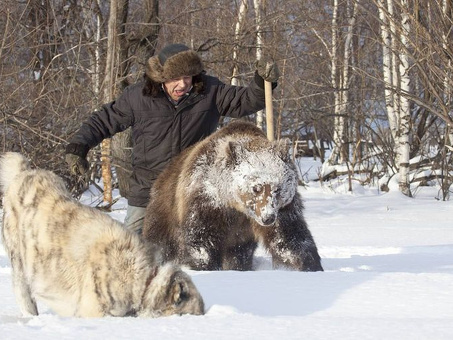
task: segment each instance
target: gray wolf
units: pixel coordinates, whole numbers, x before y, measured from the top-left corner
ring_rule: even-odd
[[[177,266],[170,263],[162,265],[152,248],[145,245],[135,233],[129,231],[105,213],[84,205],[72,199],[61,178],[49,171],[32,168],[22,154],[9,152],[0,157],[0,187],[3,194],[3,210],[2,241],[11,262],[13,287],[21,312],[25,315],[38,315],[36,300],[41,301],[61,316],[91,317],[114,316],[127,316],[154,317],[188,313],[200,315],[204,313],[203,300],[190,277]]]
[[[175,261],[199,270],[252,270],[252,257],[259,241],[272,254],[273,266],[305,271],[323,271],[316,245],[303,216],[303,202],[297,190],[297,175],[295,167],[288,154],[288,148],[285,143],[268,141],[262,131],[252,124],[237,120],[183,152],[175,158],[157,179],[150,193],[150,199],[145,216],[143,236],[148,243],[156,245],[161,251],[165,261]]]

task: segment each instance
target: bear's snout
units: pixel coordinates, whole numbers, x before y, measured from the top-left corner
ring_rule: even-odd
[[[274,214],[270,214],[268,215],[262,216],[260,220],[261,220],[261,223],[259,223],[263,226],[269,226],[273,225],[276,221],[276,215]]]

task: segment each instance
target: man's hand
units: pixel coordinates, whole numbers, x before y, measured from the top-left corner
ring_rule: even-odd
[[[88,171],[89,167],[89,163],[85,158],[69,153],[68,152],[65,156],[65,160],[68,165],[70,169],[70,172],[74,175],[83,175]]]
[[[280,76],[280,72],[278,68],[277,64],[272,61],[266,61],[262,59],[261,59],[256,62],[256,69],[259,76],[260,76],[266,81],[273,83],[277,82]]]

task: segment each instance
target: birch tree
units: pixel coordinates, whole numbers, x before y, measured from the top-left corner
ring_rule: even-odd
[[[448,163],[451,158],[447,158],[447,151],[451,155],[453,152],[453,127],[451,124],[447,123],[445,135],[445,145],[442,150],[442,158],[444,163],[442,169],[443,174],[442,179],[442,190],[443,200],[446,200],[450,195],[449,189],[451,184],[451,176],[449,176],[449,167]],[[443,48],[444,51],[449,51],[453,29],[453,0],[443,0],[442,5],[442,12],[444,16],[446,24],[443,30],[442,36]],[[453,116],[453,106],[452,102],[453,92],[451,84],[451,79],[453,75],[452,64],[452,59],[448,58],[443,84],[444,98],[447,109],[447,115]]]
[[[237,20],[235,25],[234,36],[235,37],[232,58],[233,66],[231,80],[231,84],[236,86],[239,85],[239,67],[238,54],[241,43],[241,36],[242,28],[244,23],[248,8],[248,0],[241,0],[237,16]]]
[[[333,3],[332,13],[331,34],[331,41],[332,39],[330,56],[331,60],[331,84],[333,89],[334,97],[334,133],[333,138],[334,144],[334,148],[329,159],[329,164],[335,164],[337,159],[341,153],[340,148],[342,144],[342,134],[341,122],[339,115],[339,111],[341,103],[340,93],[340,89],[338,85],[339,78],[338,71],[339,66],[338,63],[338,40],[339,36],[338,27],[338,13],[339,9],[338,4],[338,0],[334,0]]]
[[[401,192],[407,196],[412,196],[411,193],[409,179],[409,169],[410,153],[409,136],[411,120],[409,99],[405,96],[401,94],[399,95],[400,103],[400,121],[398,131],[398,136],[397,145],[399,160],[399,188]],[[408,37],[410,33],[409,11],[408,0],[401,0],[402,10],[402,23],[400,32],[400,40],[402,47],[402,51],[400,51],[400,62],[399,66],[400,82],[400,86],[402,93],[410,93],[409,58],[407,51],[409,50],[409,41]]]
[[[264,42],[263,33],[261,27],[261,10],[263,6],[262,0],[253,0],[253,4],[255,13],[256,35],[256,61],[261,60],[263,54],[263,50]],[[256,125],[261,129],[263,129],[264,114],[264,110],[261,110],[256,113]]]
[[[400,14],[401,18],[401,22],[398,26],[394,9],[394,0],[378,0],[378,6],[379,16],[381,23],[381,30],[383,61],[383,77],[385,84],[385,98],[388,121],[395,150],[396,159],[395,163],[398,174],[398,181],[400,191],[407,196],[411,196],[409,177],[409,168],[410,150],[409,137],[411,120],[410,109],[410,102],[408,98],[405,94],[410,93],[409,58],[408,52],[410,48],[408,38],[410,31],[409,8],[407,1],[403,0],[400,2],[401,8]]]
[[[392,58],[394,54],[392,50],[392,38],[389,21],[386,2],[388,0],[378,0],[378,8],[380,23],[380,30],[382,42],[382,48],[383,62],[382,66],[384,83],[385,105],[392,139],[395,141],[397,137],[397,119],[394,107],[395,99],[394,101],[393,79],[394,75],[392,65],[393,65]]]
[[[343,56],[340,63],[338,36],[338,0],[334,0],[332,20],[332,25],[331,78],[332,86],[334,89],[334,149],[329,160],[330,164],[342,164],[348,161],[347,148],[347,122],[349,102],[350,68],[351,64],[352,42],[353,32],[356,22],[358,5],[359,1],[355,1],[352,9],[349,1],[346,3],[348,15],[347,33],[344,42]],[[340,69],[340,64],[343,67]]]
[[[442,0],[442,12],[445,18],[446,26],[443,30],[442,36],[443,44],[443,50],[448,51],[451,44],[451,39],[453,36],[453,0]],[[444,96],[447,108],[448,107],[451,111],[452,116],[453,114],[452,100],[453,96],[453,90],[451,86],[451,79],[453,76],[452,67],[453,69],[452,59],[448,58],[444,80],[444,85],[443,83],[444,91]],[[453,146],[453,126],[448,123],[448,131],[447,135],[449,138],[449,147]],[[453,147],[452,147],[451,151],[453,151]]]

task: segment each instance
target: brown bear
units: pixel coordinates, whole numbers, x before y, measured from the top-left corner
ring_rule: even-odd
[[[157,245],[161,250],[164,261],[174,261],[197,270],[252,270],[252,259],[259,241],[272,256],[273,266],[305,271],[323,271],[316,245],[304,219],[302,200],[297,190],[297,174],[295,166],[291,160],[285,143],[269,141],[261,130],[252,124],[241,120],[236,120],[182,152],[170,162],[166,169],[159,175],[151,190],[144,223],[143,234],[144,239]]]

